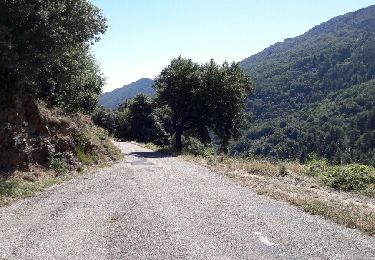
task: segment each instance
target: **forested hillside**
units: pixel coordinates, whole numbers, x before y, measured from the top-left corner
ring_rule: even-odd
[[[154,83],[152,79],[144,78],[130,84],[106,93],[102,94],[99,98],[99,104],[106,108],[112,109],[116,109],[127,99],[133,98],[139,94],[143,94],[151,96],[155,95]]]
[[[302,35],[271,46],[260,53],[246,59],[240,63],[256,83],[255,95],[250,96],[247,108],[253,115],[253,122],[252,126],[240,143],[235,146],[236,151],[282,159],[298,159],[305,160],[309,154],[314,154],[338,163],[358,161],[375,165],[374,150],[374,103],[375,95],[374,91],[375,63],[375,5],[364,9],[335,18],[314,28]]]

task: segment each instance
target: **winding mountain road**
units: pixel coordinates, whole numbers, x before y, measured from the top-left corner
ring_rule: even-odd
[[[124,159],[111,167],[100,169],[95,172],[83,175],[62,184],[49,188],[35,197],[18,202],[9,207],[0,209],[0,259],[211,259],[375,259],[375,238],[333,223],[318,216],[312,216],[295,207],[258,195],[249,189],[239,186],[226,177],[213,173],[201,166],[173,157],[165,157],[131,143],[116,143],[126,155]]]

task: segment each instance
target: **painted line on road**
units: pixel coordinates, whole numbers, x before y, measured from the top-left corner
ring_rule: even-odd
[[[269,241],[269,239],[261,233],[259,232],[254,232],[254,233],[262,243],[268,246],[274,246],[275,244]]]

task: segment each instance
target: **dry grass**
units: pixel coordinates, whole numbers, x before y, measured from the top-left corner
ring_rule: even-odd
[[[301,208],[311,214],[320,215],[337,223],[352,228],[356,228],[371,236],[375,236],[375,199],[370,197],[364,196],[358,193],[336,191],[327,187],[319,180],[311,176],[307,176],[305,166],[295,162],[291,162],[279,163],[262,160],[234,158],[199,158],[191,156],[184,156],[185,159],[197,162],[212,169],[218,173],[223,174],[230,178],[244,187],[248,187],[260,194],[264,194],[277,200],[284,201]],[[285,171],[286,175],[280,174],[281,168]]]
[[[28,173],[22,172],[17,172],[9,176],[0,175],[0,207],[9,205],[17,200],[22,199],[33,196],[46,188],[70,179],[73,175],[60,175],[56,176],[56,173],[49,171],[36,170],[38,171]]]
[[[295,196],[299,193],[288,192],[284,190],[257,188],[257,193],[264,194],[278,200],[286,201],[296,206],[300,207],[307,212],[314,215],[320,215],[335,222],[346,226],[350,228],[356,228],[371,236],[375,235],[375,211],[367,205],[352,202],[348,203],[345,203],[339,199],[330,199],[328,200],[316,194],[312,194],[308,192],[305,195]]]

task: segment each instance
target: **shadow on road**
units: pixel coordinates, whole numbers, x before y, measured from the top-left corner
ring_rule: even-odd
[[[167,155],[159,152],[131,152],[133,153],[129,153],[129,155],[138,157],[143,158],[160,158],[171,157],[175,157],[171,155]]]

